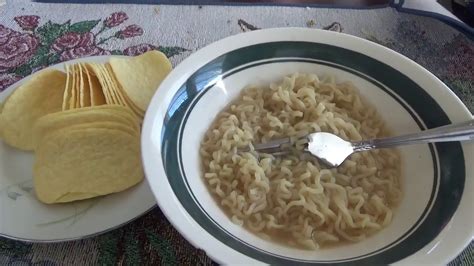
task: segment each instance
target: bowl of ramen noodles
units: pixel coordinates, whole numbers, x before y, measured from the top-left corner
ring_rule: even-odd
[[[468,245],[474,235],[472,209],[474,186],[474,144],[456,142],[407,146],[369,151],[353,154],[339,167],[331,168],[307,153],[298,139],[312,132],[330,132],[346,140],[355,141],[399,135],[472,119],[472,115],[457,97],[436,77],[409,59],[380,45],[349,35],[321,30],[292,28],[277,28],[246,33],[223,39],[196,52],[174,69],[162,83],[153,98],[144,119],[142,138],[142,154],[146,176],[160,208],[177,230],[196,247],[202,249],[216,262],[226,264],[336,264],[448,263]],[[296,140],[286,154],[275,155],[255,150],[255,145],[286,137]]]

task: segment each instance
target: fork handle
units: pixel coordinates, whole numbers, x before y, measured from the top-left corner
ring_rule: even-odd
[[[440,142],[463,141],[474,140],[474,120],[443,126],[414,133],[393,137],[356,142],[351,142],[355,152],[381,148],[387,148],[404,145],[431,143]]]

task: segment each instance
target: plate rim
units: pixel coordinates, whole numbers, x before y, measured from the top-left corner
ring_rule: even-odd
[[[134,216],[134,217],[123,222],[112,226],[100,231],[86,234],[81,236],[64,238],[58,239],[39,239],[19,237],[3,233],[0,230],[0,238],[3,238],[11,240],[20,241],[26,243],[58,243],[74,241],[87,239],[101,235],[112,231],[128,224],[144,216],[149,213],[155,208],[157,207],[157,203],[155,199],[152,205],[144,211]],[[79,62],[105,62],[114,57],[131,57],[124,55],[100,55],[98,56],[93,56],[83,57],[65,61],[45,67],[35,72],[28,75],[17,81],[0,92],[0,94],[5,94],[8,90],[10,94],[25,82],[31,78],[35,74],[40,71],[50,69],[61,69],[63,72],[65,64],[71,64]],[[151,188],[149,183],[146,178],[141,182],[146,182],[146,185],[150,187],[151,192]],[[153,194],[153,200],[155,198]]]
[[[166,78],[153,98],[145,118],[142,134],[142,155],[146,174],[149,178],[150,185],[159,205],[170,222],[181,234],[185,238],[196,247],[204,249],[209,257],[221,263],[231,262],[230,258],[237,258],[241,261],[256,263],[262,263],[240,254],[231,254],[237,252],[229,247],[221,248],[228,254],[218,254],[215,246],[211,249],[199,243],[209,241],[213,244],[223,244],[208,234],[187,214],[182,205],[178,202],[168,182],[162,182],[161,187],[156,186],[156,180],[163,181],[163,177],[158,176],[165,174],[161,160],[158,167],[147,160],[156,157],[156,153],[160,152],[151,151],[152,147],[161,152],[160,145],[152,136],[155,124],[164,118],[167,106],[163,107],[162,102],[169,103],[179,87],[186,79],[209,61],[223,54],[241,47],[265,42],[288,41],[300,41],[317,42],[310,38],[303,38],[304,34],[314,34],[322,37],[332,37],[328,40],[338,39],[356,43],[355,47],[349,47],[329,42],[323,38],[320,42],[335,46],[341,47],[361,53],[374,58],[375,51],[367,52],[371,49],[384,53],[391,58],[397,58],[396,63],[415,68],[428,82],[435,83],[440,89],[444,93],[457,103],[458,116],[472,117],[469,111],[457,96],[449,88],[430,72],[409,58],[383,46],[352,35],[305,28],[275,28],[243,33],[222,39],[203,48],[186,59]],[[164,206],[169,203],[169,198],[166,203],[164,197],[165,192],[167,197],[171,196],[173,201],[179,206],[178,210],[172,210]],[[203,230],[202,234],[209,240],[201,240],[189,233],[190,229]],[[463,250],[455,248],[445,253],[445,259],[450,259]],[[468,176],[464,193],[472,197],[472,183]],[[426,246],[419,251],[398,262],[406,261],[424,250]],[[401,68],[393,63],[388,64],[406,74]],[[459,206],[464,205],[467,197],[463,196]],[[459,208],[451,219],[451,223],[459,212]],[[465,247],[470,241],[465,240],[461,245]],[[262,36],[267,36],[270,40],[262,40]],[[462,151],[466,154],[465,146]],[[450,110],[450,117],[454,111]],[[443,229],[440,234],[447,230]],[[280,38],[283,35],[286,39]],[[438,237],[432,241],[437,241]],[[414,82],[418,84],[419,80]]]

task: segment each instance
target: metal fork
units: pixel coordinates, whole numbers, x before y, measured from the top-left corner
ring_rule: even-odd
[[[393,137],[360,141],[354,142],[347,141],[331,133],[323,132],[311,133],[297,140],[301,144],[305,145],[304,151],[308,152],[322,161],[322,162],[331,167],[336,167],[343,163],[345,159],[353,153],[375,149],[395,147],[396,146],[416,144],[441,142],[462,141],[474,140],[474,119],[470,121],[448,125],[426,130],[420,132]],[[254,145],[255,150],[258,152],[268,153],[277,156],[288,154],[291,146],[296,142],[289,137],[285,138],[277,139],[268,142]]]

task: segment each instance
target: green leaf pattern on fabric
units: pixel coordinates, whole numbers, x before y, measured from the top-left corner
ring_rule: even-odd
[[[84,33],[89,32],[96,27],[96,25],[102,20],[89,20],[87,21],[83,21],[75,23],[70,26],[68,30],[69,32]]]
[[[70,23],[69,21],[63,24],[51,23],[53,22],[49,21],[48,22],[36,29],[36,34],[39,38],[42,45],[48,48],[56,39],[66,33],[69,27]]]
[[[168,57],[172,57],[176,55],[180,54],[188,50],[184,48],[175,46],[170,46],[172,47],[159,47],[158,50],[165,54]]]

